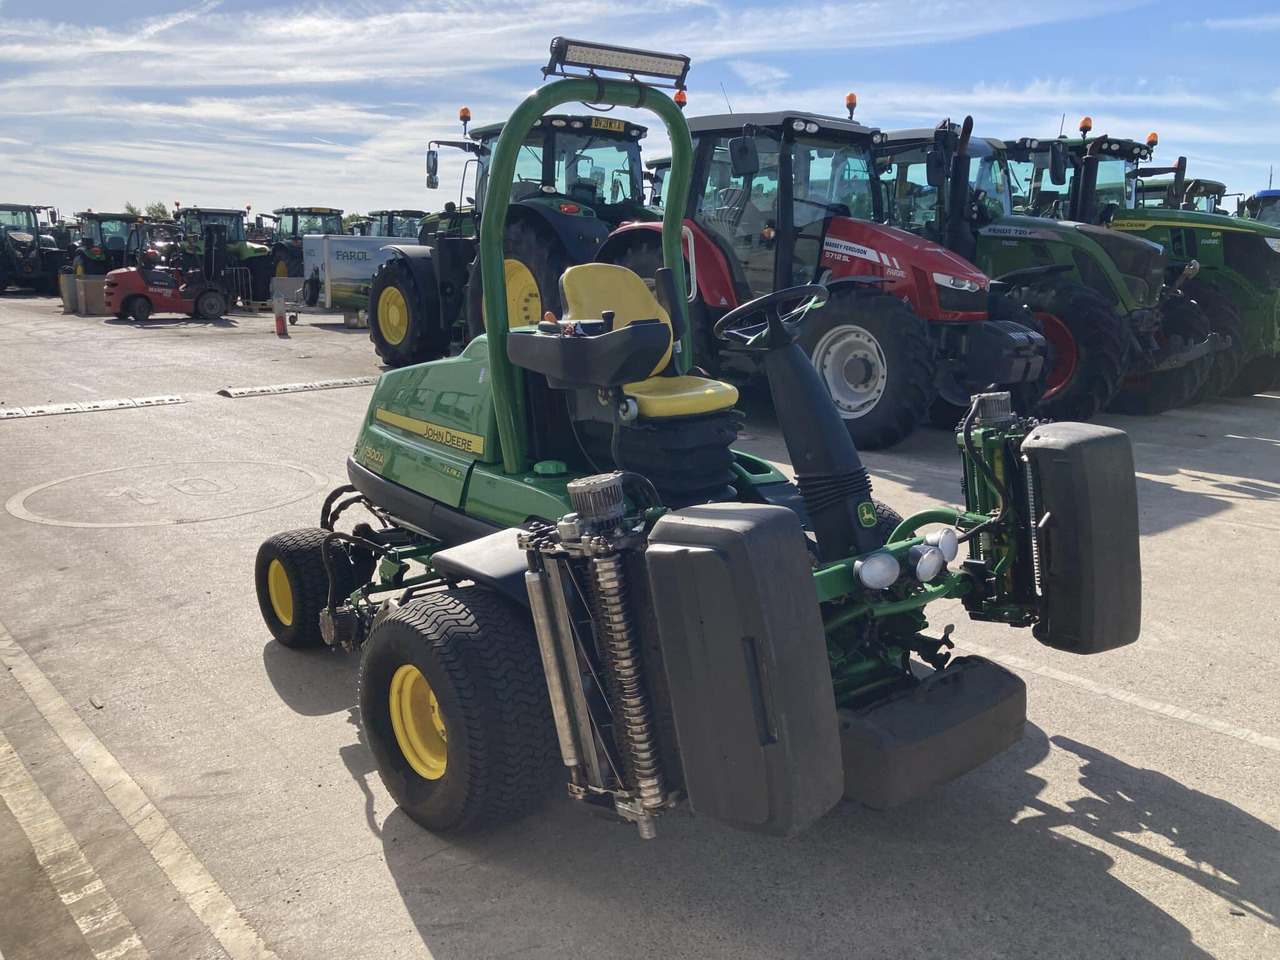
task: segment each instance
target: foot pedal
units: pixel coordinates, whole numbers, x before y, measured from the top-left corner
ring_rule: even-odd
[[[844,796],[874,809],[886,809],[914,799],[992,759],[1022,738],[1026,716],[1026,686],[1022,679],[992,661],[972,655],[956,659],[915,686],[858,710],[838,710],[844,773]]]

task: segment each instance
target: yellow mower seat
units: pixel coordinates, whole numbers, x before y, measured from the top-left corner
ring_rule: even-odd
[[[628,268],[612,264],[590,263],[569,267],[561,277],[560,284],[565,320],[599,320],[604,312],[613,311],[613,329],[638,321],[659,319],[671,330],[670,316],[653,295],[645,281]],[[646,380],[625,384],[622,389],[625,395],[635,399],[640,416],[648,418],[673,418],[716,412],[731,408],[738,399],[738,389],[726,383],[690,375],[667,377],[658,376],[670,363],[672,351],[670,345]]]

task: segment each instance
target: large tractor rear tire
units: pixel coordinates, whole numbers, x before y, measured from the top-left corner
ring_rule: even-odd
[[[319,618],[328,601],[329,577],[324,564],[323,544],[330,531],[316,528],[304,528],[274,535],[260,546],[255,562],[255,586],[261,614],[275,639],[288,648],[302,648],[323,645]],[[344,602],[356,588],[352,563],[345,544],[333,543],[330,555],[337,601]]]
[[[1223,392],[1224,396],[1244,397],[1272,391],[1280,387],[1280,357],[1267,355],[1256,357],[1246,362],[1235,380],[1229,384]]]
[[[1147,416],[1157,415],[1189,403],[1208,377],[1213,363],[1212,355],[1205,355],[1176,368],[1157,373],[1127,377],[1121,391],[1108,406],[1108,412],[1130,415]],[[1203,342],[1210,334],[1210,320],[1196,302],[1180,293],[1165,298],[1161,305],[1163,338],[1179,338],[1184,344],[1191,345]]]
[[[531,220],[514,220],[504,226],[503,245],[509,327],[537,324],[548,311],[559,318],[563,310],[559,284],[561,275],[575,262],[569,255],[563,244],[550,228]],[[466,309],[468,341],[486,331],[481,262],[478,256],[472,266],[467,286]]]
[[[433,593],[405,605],[375,626],[366,642],[359,673],[358,698],[362,727],[387,791],[410,818],[431,831],[461,831],[519,818],[540,802],[560,761],[542,665],[528,614],[497,594],[478,586]]]
[[[907,437],[927,415],[936,395],[937,351],[926,322],[898,298],[869,288],[836,289],[822,308],[809,313],[798,342],[811,359],[827,387],[857,447],[870,450],[891,447]]]
[[[396,255],[380,265],[374,276],[369,297],[369,335],[379,357],[390,367],[400,367],[438,359],[448,354],[450,343],[449,331],[441,329],[440,318],[429,314],[431,305],[439,302],[434,298],[428,299],[423,291],[419,291],[417,282],[407,262]]]
[[[280,279],[293,277],[298,278],[302,277],[303,269],[302,256],[294,256],[286,250],[277,250],[272,257],[272,277]]]
[[[1103,409],[1120,390],[1128,363],[1130,335],[1128,320],[1116,316],[1104,299],[1090,289],[1075,282],[1051,279],[1044,282],[1014,290],[1012,296],[1030,309],[1040,322],[1047,342],[1049,369],[1045,392],[1037,407],[1037,413],[1056,420],[1087,421]]]
[[[1239,375],[1245,361],[1247,347],[1245,326],[1235,300],[1215,287],[1199,278],[1187,285],[1186,292],[1208,316],[1211,330],[1230,341],[1230,345],[1212,354],[1209,376],[1192,397],[1191,403],[1205,402],[1219,396]]]

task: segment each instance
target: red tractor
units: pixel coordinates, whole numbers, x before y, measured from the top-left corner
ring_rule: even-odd
[[[694,289],[691,322],[695,363],[721,378],[751,378],[760,372],[755,355],[711,336],[715,320],[754,297],[801,284],[822,283],[831,291],[827,304],[809,315],[799,342],[823,378],[856,445],[868,449],[888,447],[902,440],[927,416],[954,424],[971,394],[994,384],[1015,394],[1025,409],[1035,404],[1043,387],[1045,344],[1030,315],[1010,299],[989,292],[989,278],[970,263],[933,242],[877,222],[882,198],[871,151],[883,134],[850,120],[793,111],[690,118],[696,158],[686,217],[685,254]],[[622,225],[602,247],[597,259],[624,265],[649,278],[661,264],[659,223]]]

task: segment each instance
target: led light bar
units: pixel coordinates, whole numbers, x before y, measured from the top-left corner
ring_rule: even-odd
[[[551,44],[551,57],[547,67],[543,69],[544,76],[554,75],[573,76],[566,72],[567,68],[584,69],[591,76],[601,72],[623,73],[633,78],[639,76],[656,77],[669,81],[676,89],[683,89],[690,62],[688,57],[556,37]]]

